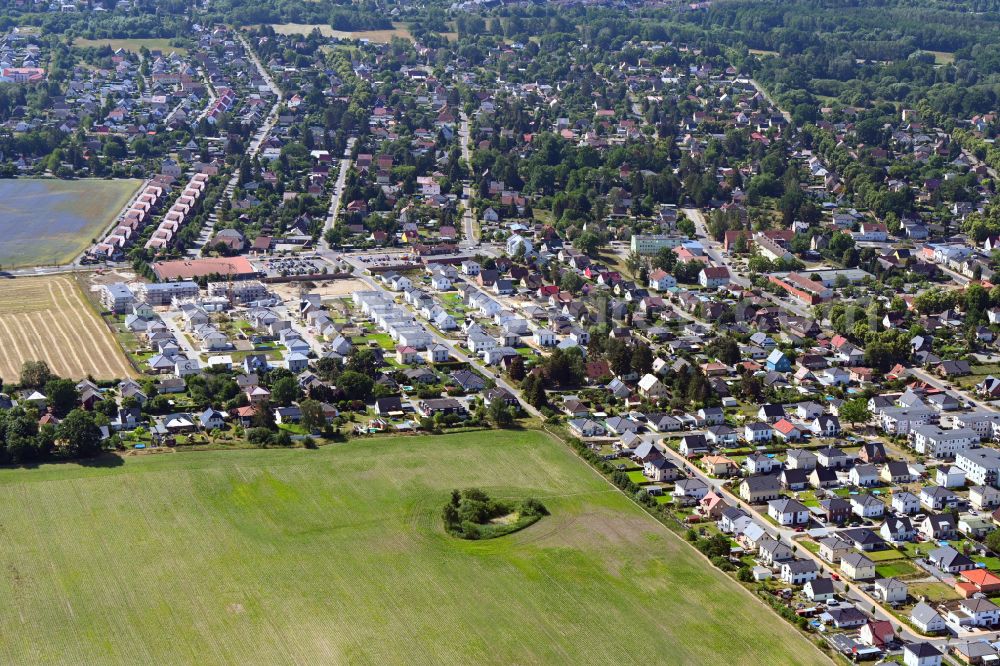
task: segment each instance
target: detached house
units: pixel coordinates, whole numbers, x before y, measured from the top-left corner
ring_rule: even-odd
[[[746,424],[744,428],[744,439],[751,444],[756,444],[764,442],[770,442],[773,435],[773,429],[769,424],[757,422]]]
[[[862,518],[869,518],[871,519],[880,518],[884,515],[885,506],[882,502],[870,494],[865,493],[851,497],[852,510],[854,514]]]
[[[863,554],[851,552],[845,555],[841,558],[840,569],[846,576],[852,580],[868,580],[875,577],[875,563]]]
[[[730,283],[730,275],[728,269],[724,267],[704,267],[698,276],[699,284],[704,288],[713,289],[726,286]]]
[[[781,498],[782,499],[772,500],[768,503],[768,515],[776,521],[779,525],[786,526],[795,526],[807,524],[809,521],[809,509],[799,501],[793,499]]]
[[[741,498],[745,501],[755,504],[767,502],[771,500],[778,499],[780,495],[780,482],[777,476],[771,475],[759,475],[745,478],[741,483],[739,489]]]

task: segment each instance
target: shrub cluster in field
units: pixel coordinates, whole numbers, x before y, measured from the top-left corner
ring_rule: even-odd
[[[476,540],[494,538],[515,532],[536,522],[549,512],[541,502],[533,498],[527,498],[520,501],[508,501],[491,499],[483,490],[471,488],[461,491],[453,489],[450,500],[443,510],[443,518],[446,530],[450,533],[461,538]],[[506,516],[511,516],[510,520],[502,522],[490,522]]]

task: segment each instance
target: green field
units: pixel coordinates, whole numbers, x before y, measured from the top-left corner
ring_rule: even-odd
[[[564,445],[532,432],[496,431],[487,438],[475,434],[354,441],[321,449],[192,452],[128,458],[124,465],[103,467],[62,465],[0,470],[0,567],[1,662],[6,663],[494,663],[556,663],[799,664],[828,663],[824,655],[578,460]],[[516,534],[492,541],[471,542],[447,536],[439,514],[451,488],[474,485],[499,498],[532,495],[541,499],[553,515]]]
[[[0,180],[0,236],[0,266],[4,269],[42,265],[56,265],[69,263],[95,239],[102,235],[136,191],[141,181],[133,179],[111,180],[82,179],[78,180],[33,179]]]

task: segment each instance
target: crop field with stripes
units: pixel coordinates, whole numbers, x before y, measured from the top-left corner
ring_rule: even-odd
[[[99,379],[106,379],[132,376],[134,372],[119,346],[106,326],[89,306],[73,278],[61,275],[7,279],[0,280],[0,376],[7,382],[17,382],[22,363],[28,360],[45,360],[53,371],[63,377],[81,379],[90,374]]]
[[[122,463],[86,467],[67,464],[0,470],[0,599],[0,663],[385,664],[553,663],[798,664],[829,663],[811,644],[589,469],[562,444],[533,431],[481,433],[360,440],[318,449],[191,452],[127,457]],[[489,541],[462,541],[443,532],[440,515],[451,489],[478,486],[498,497],[538,496],[552,514],[519,533]]]

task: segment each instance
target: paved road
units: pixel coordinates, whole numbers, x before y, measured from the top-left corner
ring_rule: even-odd
[[[263,142],[276,125],[283,96],[282,92],[241,33],[237,32],[237,35],[250,59],[275,96],[275,100],[264,121],[254,134],[248,144],[246,153],[251,159],[257,155]],[[239,171],[237,167],[228,181],[216,209],[208,215],[198,237],[185,253],[189,256],[197,257],[213,235],[215,226],[218,220],[218,211],[224,201],[232,199],[239,180]]]
[[[779,110],[788,123],[792,122],[791,114],[783,109],[773,100],[768,91],[755,80],[750,78],[749,81],[754,88],[763,95],[770,105]]]
[[[463,187],[465,209],[463,215],[463,238],[460,244],[465,247],[472,247],[476,245],[478,240],[475,234],[475,222],[473,212],[471,208],[471,199],[473,194],[471,174],[471,157],[469,120],[465,112],[460,112],[461,121],[459,132],[462,158],[466,163],[470,171],[470,184]]]
[[[454,340],[448,339],[436,332],[430,325],[425,326],[435,342],[448,347],[452,356],[460,361],[467,363],[488,378],[494,381],[497,386],[505,389],[517,397],[521,403],[522,408],[529,414],[540,419],[544,419],[544,415],[525,401],[519,388],[505,380],[503,376],[483,364],[477,357],[471,356],[460,348]],[[388,290],[381,284],[365,273],[363,265],[357,261],[358,257],[344,257],[356,268],[355,276],[362,281],[372,289],[385,291],[395,299],[400,294]],[[327,254],[319,253],[322,258],[332,262]],[[407,309],[411,309],[409,305],[404,305]]]
[[[685,208],[681,211],[694,222],[697,237],[705,249],[707,256],[715,263],[726,267],[730,271],[731,282],[748,289],[753,286],[731,262],[722,245],[714,240],[710,235],[707,228],[707,222],[702,212],[695,208]],[[768,300],[776,306],[782,308],[795,315],[807,318],[812,318],[812,314],[809,309],[789,298],[783,298],[776,295],[766,293],[761,296]]]
[[[724,251],[723,246],[712,238],[708,231],[705,217],[701,210],[696,208],[685,208],[681,211],[694,223],[698,240],[702,243],[707,255],[716,265],[724,266],[729,270],[732,282],[744,288],[751,288],[751,283],[734,269]]]
[[[940,390],[949,391],[958,394],[961,398],[986,411],[997,411],[995,407],[989,403],[982,400],[976,396],[970,391],[965,391],[954,386],[950,386],[944,381],[921,368],[915,366],[907,370],[908,374],[921,380]]]
[[[201,67],[197,71],[204,83],[209,96],[206,105],[198,117],[198,122],[206,118],[211,109],[218,97],[211,80],[203,70]]]
[[[333,228],[340,210],[342,194],[346,183],[346,176],[352,165],[352,153],[356,140],[355,136],[348,138],[346,147],[339,166],[339,172],[333,190],[323,233]]]

